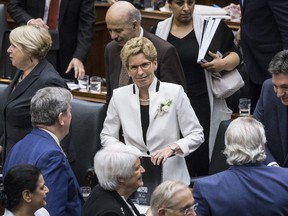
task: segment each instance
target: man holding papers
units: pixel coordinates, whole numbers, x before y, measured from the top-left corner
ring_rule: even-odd
[[[201,42],[204,21],[204,17],[194,12],[195,0],[168,0],[169,6],[173,12],[173,16],[161,22],[159,22],[155,31],[157,35],[166,40],[175,46],[178,52],[186,78],[187,86],[187,94],[191,104],[204,130],[205,142],[193,153],[186,157],[186,161],[189,171],[191,177],[205,175],[208,173],[209,161],[209,157],[212,153],[217,130],[219,123],[223,120],[230,119],[231,111],[227,106],[224,98],[216,98],[213,94],[211,89],[212,73],[224,71],[231,71],[240,64],[241,55],[236,46],[231,42],[230,53],[221,58],[215,53],[209,52],[211,58],[210,62],[202,64],[197,64],[199,46]],[[226,41],[228,35],[223,35],[220,41]]]

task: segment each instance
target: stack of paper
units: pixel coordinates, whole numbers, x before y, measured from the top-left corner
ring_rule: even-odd
[[[234,39],[234,35],[233,33],[229,28],[221,19],[221,18],[210,17],[206,20],[204,20],[202,38],[201,42],[199,46],[199,50],[197,62],[200,64],[208,62],[212,60],[212,57],[208,54],[208,50],[214,53],[220,55],[218,56],[222,58],[222,56],[231,51],[233,44]]]
[[[136,192],[133,193],[130,197],[133,201],[137,200],[136,202],[141,205],[150,205],[150,201],[152,193],[157,186],[163,181],[162,174],[162,164],[160,165],[154,165],[151,161],[151,157],[144,157],[144,155],[141,159],[141,165],[145,170],[145,172],[142,177],[144,184],[143,186],[138,188]]]

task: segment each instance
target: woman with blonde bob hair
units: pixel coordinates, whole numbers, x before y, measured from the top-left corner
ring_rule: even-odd
[[[40,60],[44,58],[48,52],[52,45],[52,41],[51,36],[47,30],[47,29],[36,26],[30,25],[24,25],[26,26],[21,26],[17,28],[16,28],[11,32],[9,37],[11,45],[16,47],[21,50],[25,53],[30,57],[31,57],[32,62],[35,58],[35,60]],[[8,52],[9,54],[9,50],[8,48]]]
[[[51,47],[52,42],[51,37],[47,29],[31,25],[23,25],[12,30],[9,36],[11,45],[9,47],[7,51],[8,54],[13,66],[14,66],[18,69],[12,81],[0,97],[1,102],[0,111],[0,122],[3,122],[0,128],[0,146],[1,144],[0,152],[4,147],[4,159],[12,147],[27,134],[32,130],[30,111],[30,101],[36,92],[38,90],[45,87],[54,87],[52,86],[68,88],[65,82],[51,64],[44,58]]]
[[[163,164],[163,180],[180,180],[189,186],[190,182],[190,178],[184,157],[196,150],[204,142],[203,129],[198,120],[186,94],[182,86],[176,84],[159,81],[154,73],[157,68],[162,66],[157,64],[157,52],[153,43],[148,39],[144,37],[135,37],[126,42],[121,51],[121,59],[134,83],[126,86],[115,89],[107,110],[107,114],[101,134],[101,144],[104,146],[124,144],[120,141],[123,140],[126,145],[131,145],[137,147],[141,152],[143,156],[149,156],[154,165],[158,165]],[[123,130],[123,137],[119,138],[119,130],[121,126]]]

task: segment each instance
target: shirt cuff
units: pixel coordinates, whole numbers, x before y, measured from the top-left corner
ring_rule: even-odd
[[[267,165],[268,166],[278,166],[280,165],[276,162],[272,162]]]

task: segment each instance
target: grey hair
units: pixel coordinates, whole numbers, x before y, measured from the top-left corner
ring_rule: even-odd
[[[264,147],[266,140],[265,131],[263,125],[257,120],[250,117],[239,117],[231,122],[226,131],[225,136],[225,147],[224,154],[227,158],[226,160],[229,165],[240,165],[264,161],[266,158]]]
[[[140,150],[135,147],[130,145],[125,145],[120,143],[118,144],[112,144],[99,150],[96,154],[94,158],[94,167],[100,186],[106,190],[112,191],[117,189],[119,185],[118,184],[118,177],[127,178],[131,177],[135,169],[134,165],[139,158],[142,154]]]
[[[58,117],[61,112],[66,112],[70,103],[72,99],[72,95],[69,90],[59,87],[46,87],[37,91],[36,93],[31,100],[30,108],[31,116],[31,121],[33,126],[42,125],[50,126],[54,124],[56,121]]]
[[[51,36],[48,31],[48,30],[42,27],[35,26],[31,25],[24,25],[16,28],[12,30],[9,36],[10,43],[18,48],[22,51],[23,51],[31,57],[35,58],[39,60],[43,59],[46,55],[50,49],[52,45],[52,41]]]
[[[131,8],[132,9],[128,11],[127,20],[128,24],[131,25],[136,21],[138,25],[141,25],[141,13],[138,9],[134,7],[133,9]]]
[[[270,62],[268,70],[271,74],[277,74],[281,73],[288,74],[288,50],[282,50],[275,55]]]
[[[161,208],[170,208],[175,206],[177,201],[177,200],[174,199],[176,193],[186,189],[190,189],[187,185],[180,181],[165,181],[156,187],[157,188],[153,191],[150,202],[151,210],[153,215],[158,215],[158,210]]]

